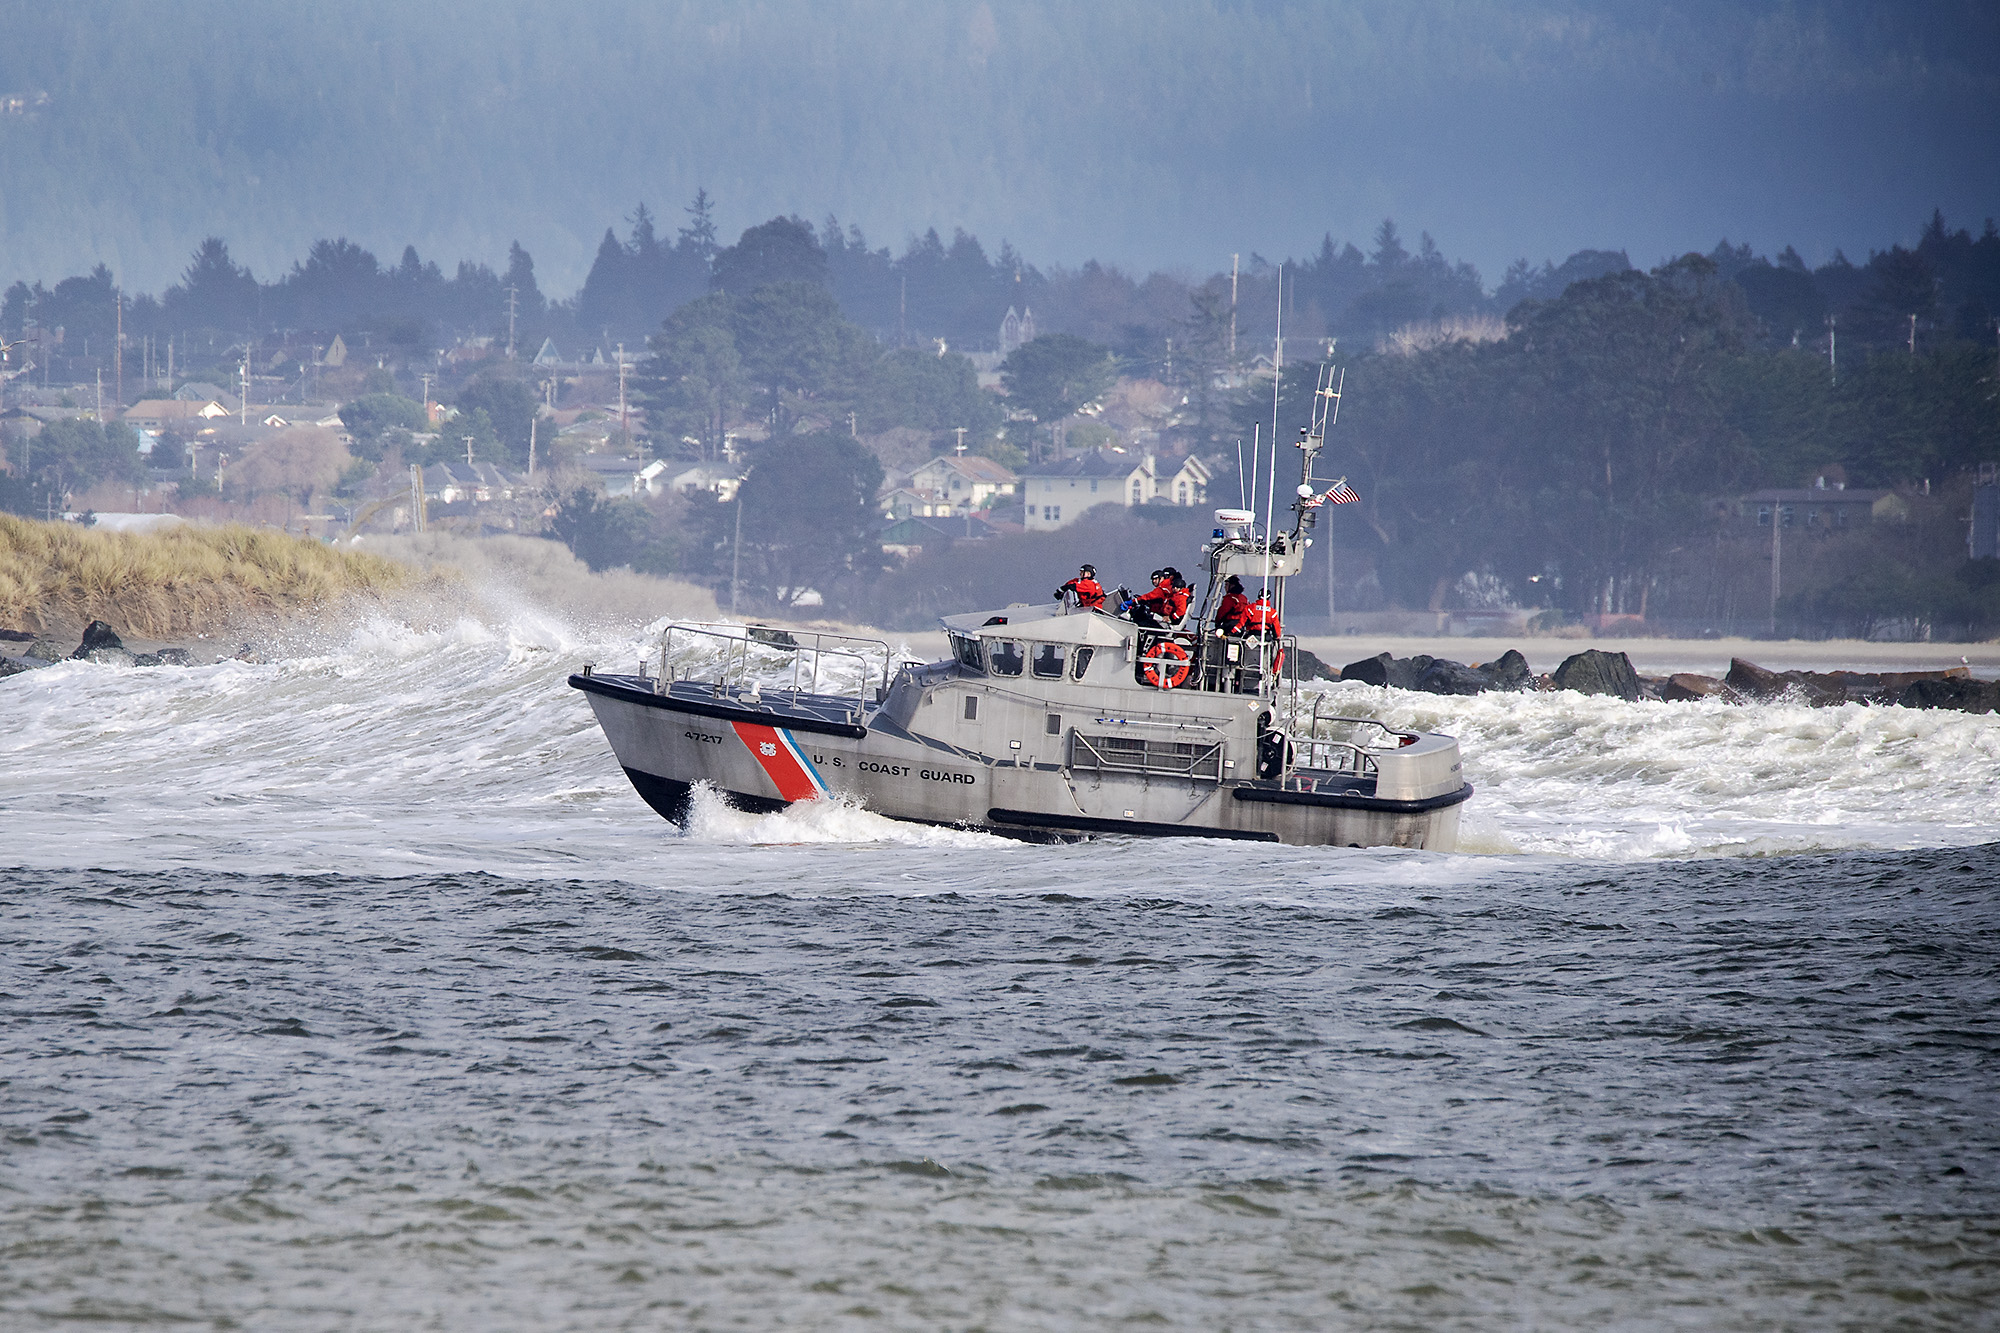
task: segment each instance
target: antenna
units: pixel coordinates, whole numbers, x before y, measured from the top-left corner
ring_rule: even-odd
[[[1238,462],[1239,484],[1239,508],[1247,508],[1247,496],[1244,491],[1246,486],[1240,437],[1235,442]]]
[[[1268,591],[1271,575],[1271,549],[1274,532],[1275,477],[1277,450],[1279,402],[1283,362],[1282,318],[1283,314],[1283,264],[1277,269],[1277,306],[1272,408],[1273,448],[1270,460],[1264,531],[1264,570],[1260,594]]]

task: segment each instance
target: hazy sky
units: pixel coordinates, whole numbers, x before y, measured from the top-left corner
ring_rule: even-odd
[[[778,212],[839,216],[898,249],[913,230],[965,226],[995,250],[1004,237],[1035,262],[1226,269],[1231,251],[1277,258],[1313,249],[1324,232],[1363,244],[1385,215],[1479,265],[1490,287],[1513,257],[1558,259],[1581,247],[1625,248],[1642,265],[1728,237],[1770,252],[1792,243],[1812,262],[1910,240],[1934,206],[1974,231],[2000,208],[2000,4],[1561,3],[1182,0],[900,0],[557,4],[534,0],[300,6],[185,0],[163,11],[139,0],[0,0],[0,93],[48,94],[47,105],[0,117],[0,278],[54,279],[103,259],[139,291],[168,283],[204,234],[219,233],[266,279],[322,235],[349,235],[392,263],[407,241],[449,268],[462,256],[502,266],[510,238],[528,245],[553,296],[579,284],[603,229],[644,198],[670,230],[697,186],[713,194],[726,236]]]

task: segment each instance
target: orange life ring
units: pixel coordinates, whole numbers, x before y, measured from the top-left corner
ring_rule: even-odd
[[[1144,682],[1149,685],[1164,690],[1176,689],[1188,679],[1192,665],[1190,655],[1184,646],[1172,639],[1158,639],[1142,656]],[[1169,658],[1175,664],[1170,667]]]

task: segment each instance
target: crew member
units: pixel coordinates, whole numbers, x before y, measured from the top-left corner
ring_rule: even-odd
[[[1250,613],[1252,604],[1246,595],[1239,576],[1231,575],[1226,580],[1224,586],[1225,594],[1218,605],[1215,617],[1216,629],[1225,635],[1241,635],[1244,618]]]
[[[1153,588],[1130,601],[1129,607],[1132,618],[1139,625],[1157,628],[1172,628],[1185,613],[1186,594],[1177,595],[1170,569],[1153,571]],[[1179,603],[1179,614],[1175,614],[1176,599]]]
[[[1282,637],[1283,631],[1280,619],[1270,601],[1268,591],[1260,591],[1258,598],[1250,605],[1241,622],[1239,632],[1246,637],[1261,637],[1274,641]]]
[[[1097,610],[1102,608],[1106,599],[1106,591],[1097,580],[1095,566],[1088,564],[1080,566],[1079,575],[1061,586],[1054,595],[1059,601],[1067,595],[1073,595],[1079,610]]]
[[[1168,566],[1162,572],[1169,580],[1171,589],[1168,601],[1168,608],[1172,622],[1177,624],[1186,618],[1191,599],[1192,589],[1176,567]]]

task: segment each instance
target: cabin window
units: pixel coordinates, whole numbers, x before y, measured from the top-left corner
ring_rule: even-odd
[[[1051,644],[1036,645],[1032,665],[1033,676],[1048,679],[1059,679],[1064,675],[1065,657],[1063,646]]]
[[[1090,647],[1078,647],[1073,655],[1072,679],[1082,680],[1090,663],[1094,650]]]
[[[1017,641],[994,641],[990,646],[989,661],[991,670],[997,675],[1016,676],[1022,674],[1024,659],[1022,645]]]
[[[978,701],[978,696],[969,694],[965,696],[963,716],[966,721],[976,721],[978,717],[977,707]]]
[[[955,658],[961,666],[976,672],[983,670],[981,645],[978,639],[967,636],[954,636],[952,640]]]
[[[1051,713],[1045,716],[1045,726],[1046,734],[1052,736],[1060,736],[1062,732],[1062,723],[1060,715]]]

